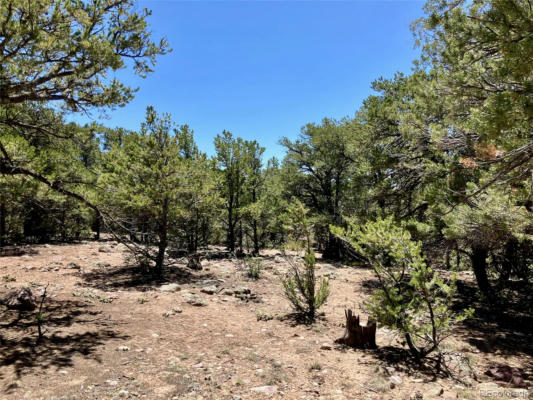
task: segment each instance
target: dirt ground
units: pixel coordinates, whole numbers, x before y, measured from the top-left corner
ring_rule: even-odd
[[[412,367],[399,340],[391,331],[378,327],[377,350],[354,350],[334,344],[334,340],[343,334],[344,310],[351,307],[366,320],[363,304],[376,284],[371,270],[318,262],[318,273],[330,279],[331,295],[323,310],[326,314],[312,326],[301,325],[286,316],[292,311],[282,294],[279,276],[287,270],[287,265],[275,250],[262,254],[264,268],[260,280],[247,279],[240,261],[217,257],[216,248],[202,260],[203,271],[189,271],[182,260],[167,268],[164,280],[154,281],[142,276],[136,267],[128,266],[125,248],[112,242],[85,242],[80,244],[31,246],[38,254],[0,258],[0,299],[13,288],[29,286],[38,298],[48,283],[48,298],[45,304],[45,338],[35,347],[37,333],[34,313],[18,313],[0,305],[0,399],[232,399],[407,399],[506,398],[528,398],[528,389],[517,390],[499,386],[483,373],[494,363],[520,368],[530,388],[533,365],[531,332],[507,331],[500,326],[476,322],[462,327],[446,344],[452,366],[462,380],[435,378]]]

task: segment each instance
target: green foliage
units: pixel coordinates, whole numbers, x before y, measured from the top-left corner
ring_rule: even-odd
[[[261,277],[261,273],[263,268],[263,264],[260,258],[252,258],[248,257],[245,261],[247,267],[247,271],[246,273],[247,277],[251,278],[252,279],[257,280]]]
[[[123,105],[132,99],[134,90],[115,79],[109,79],[107,75],[109,70],[115,71],[125,67],[127,58],[133,60],[134,71],[142,77],[151,72],[157,55],[165,53],[169,48],[163,38],[158,45],[152,42],[146,18],[151,14],[145,9],[137,13],[135,2],[130,0],[105,1],[51,0],[5,0],[0,3],[0,24],[3,28],[2,52],[0,56],[0,104],[18,104],[31,101],[60,101],[71,110],[80,110],[95,106]]]
[[[300,314],[310,322],[313,322],[316,316],[316,312],[326,301],[329,295],[329,281],[324,278],[319,281],[316,277],[316,262],[315,255],[311,247],[312,239],[312,226],[307,215],[308,211],[302,203],[295,199],[293,204],[289,205],[286,217],[288,227],[292,240],[291,242],[293,249],[304,250],[305,253],[303,259],[285,254],[285,259],[289,263],[291,270],[286,276],[281,278],[285,296],[290,302],[296,313]]]
[[[256,314],[257,321],[268,321],[273,319],[274,317],[271,315],[267,313],[259,311]]]
[[[467,310],[463,313],[455,314],[450,307],[453,301],[455,292],[454,280],[446,281],[427,265],[421,252],[421,243],[413,241],[409,232],[402,226],[396,224],[391,216],[374,222],[368,222],[360,227],[353,222],[347,230],[332,226],[333,233],[347,241],[361,254],[365,257],[374,270],[379,283],[379,289],[375,291],[369,306],[372,316],[380,323],[401,333],[405,338],[413,356],[419,360],[434,351],[439,351],[440,344],[451,332],[453,326],[471,314],[474,310]]]

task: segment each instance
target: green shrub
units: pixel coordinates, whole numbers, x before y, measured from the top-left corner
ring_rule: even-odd
[[[329,281],[323,277],[318,283],[315,272],[316,264],[315,254],[312,249],[312,226],[310,218],[307,216],[308,211],[300,201],[293,199],[294,203],[289,206],[286,217],[288,230],[291,238],[290,245],[294,249],[299,250],[304,249],[305,253],[302,260],[297,257],[290,256],[284,253],[285,257],[291,268],[288,274],[281,278],[285,296],[291,303],[295,311],[303,316],[308,322],[313,322],[316,316],[316,312],[326,301],[329,295]]]
[[[391,217],[367,223],[360,228],[352,222],[347,230],[332,226],[332,232],[352,245],[359,253],[365,257],[374,270],[379,282],[379,289],[375,291],[369,306],[372,316],[381,324],[399,332],[404,336],[410,351],[416,360],[420,360],[436,350],[440,357],[439,344],[449,335],[453,325],[470,315],[474,311],[470,309],[462,313],[454,314],[450,308],[455,294],[454,278],[447,282],[427,265],[421,253],[421,243],[413,241],[409,232],[404,226],[398,226]]]
[[[262,269],[263,269],[263,264],[260,258],[247,258],[246,261],[247,271],[246,275],[250,278],[256,280],[260,278]]]
[[[303,263],[286,258],[291,266],[292,272],[281,278],[284,289],[285,296],[291,303],[295,311],[303,316],[310,321],[314,321],[316,315],[316,311],[325,303],[329,295],[329,281],[323,277],[317,287],[317,280],[315,274],[315,253],[311,250],[303,257]]]

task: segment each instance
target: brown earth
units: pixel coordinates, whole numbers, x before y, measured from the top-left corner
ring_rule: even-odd
[[[141,275],[138,268],[128,265],[125,248],[112,242],[86,242],[81,244],[32,246],[39,254],[0,258],[0,299],[15,287],[29,286],[38,299],[47,283],[48,298],[45,302],[45,338],[36,346],[37,331],[34,313],[12,311],[0,305],[0,399],[7,399],[253,399],[432,399],[479,398],[488,393],[527,397],[527,390],[502,389],[483,374],[494,363],[520,368],[528,386],[533,368],[530,332],[505,331],[495,324],[477,322],[463,325],[446,344],[451,366],[460,380],[433,376],[414,367],[394,333],[378,326],[376,350],[355,350],[335,345],[334,340],[343,334],[344,308],[352,308],[366,320],[364,305],[376,284],[371,270],[326,263],[318,263],[318,273],[330,279],[331,296],[323,309],[325,314],[312,326],[301,325],[289,317],[291,309],[282,294],[279,276],[287,270],[287,265],[276,251],[267,251],[262,255],[264,267],[260,280],[248,280],[239,261],[225,258],[203,259],[203,271],[189,271],[183,259],[167,268],[164,280],[155,281]],[[161,285],[176,283],[179,291],[161,292]],[[190,305],[186,299],[206,302],[204,306]],[[213,294],[202,293],[202,288],[216,286]],[[252,293],[233,295],[229,291],[244,291],[243,286]],[[464,286],[468,287],[471,276],[463,275]]]

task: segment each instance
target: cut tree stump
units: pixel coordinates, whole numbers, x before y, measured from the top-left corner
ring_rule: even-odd
[[[376,323],[369,318],[369,319],[365,327],[360,324],[360,317],[354,315],[351,309],[345,310],[346,322],[346,330],[344,336],[334,341],[337,343],[344,344],[351,347],[366,348],[376,348]]]

